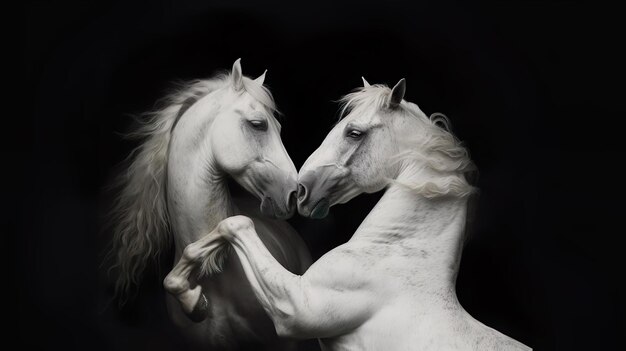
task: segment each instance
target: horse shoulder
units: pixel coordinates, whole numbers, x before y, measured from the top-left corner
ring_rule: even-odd
[[[332,288],[338,290],[356,290],[369,289],[373,282],[369,273],[373,269],[376,264],[376,260],[363,253],[364,248],[360,245],[349,242],[335,248],[325,254],[311,266],[305,275],[310,282],[327,285]]]
[[[364,260],[352,246],[344,244],[332,250],[324,255],[311,266],[299,280],[299,289],[295,301],[300,301],[298,313],[300,323],[296,329],[301,330],[316,331],[310,335],[330,337],[347,333],[359,327],[373,315],[380,306],[377,302],[381,289],[374,288],[374,282],[364,268]]]

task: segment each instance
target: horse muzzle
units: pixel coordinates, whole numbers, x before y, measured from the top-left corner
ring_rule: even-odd
[[[318,219],[324,218],[328,215],[329,209],[332,205],[331,196],[336,189],[339,182],[343,175],[338,168],[334,167],[320,167],[313,170],[302,172],[299,177],[298,182],[297,202],[298,212],[303,216]]]
[[[257,183],[259,191],[261,189],[260,200],[261,200],[260,209],[263,215],[273,218],[280,219],[286,219],[291,217],[295,213],[296,207],[296,195],[297,183],[294,176],[285,172],[273,172],[265,177],[261,177],[261,181]]]
[[[295,212],[296,208],[296,191],[292,191],[287,195],[286,200],[282,200],[276,201],[275,198],[270,195],[264,195],[261,200],[260,210],[264,215],[272,218],[281,219],[287,219],[293,216]]]

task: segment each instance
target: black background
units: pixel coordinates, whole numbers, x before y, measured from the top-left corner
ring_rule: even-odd
[[[7,226],[17,236],[9,236],[18,312],[16,316],[20,343],[26,346],[74,349],[185,349],[165,315],[159,272],[149,272],[137,300],[120,311],[104,302],[111,291],[99,266],[109,233],[102,229],[110,194],[105,191],[119,164],[137,143],[119,137],[133,125],[128,115],[149,110],[172,86],[173,81],[208,77],[241,57],[244,74],[254,78],[268,68],[267,81],[284,116],[282,140],[298,168],[328,133],[337,115],[336,99],[361,84],[361,74],[372,83],[394,84],[404,76],[407,80],[406,99],[417,103],[425,113],[444,112],[452,119],[454,133],[464,140],[480,170],[478,210],[463,256],[457,290],[463,306],[478,320],[537,349],[615,349],[624,330],[624,290],[619,287],[623,229],[613,227],[622,206],[620,183],[623,177],[619,122],[623,117],[624,41],[620,11],[602,3],[538,2],[478,2],[471,5],[454,1],[298,3],[219,1],[160,1],[146,2],[29,2],[23,8],[24,22],[14,31],[23,45],[28,100],[16,120],[25,130],[12,150],[21,171],[13,189],[18,196]],[[332,209],[330,217],[322,221],[291,219],[316,257],[348,239],[380,195],[367,195]]]

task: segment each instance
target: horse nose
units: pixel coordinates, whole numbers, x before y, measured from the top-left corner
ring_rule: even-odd
[[[307,189],[305,185],[301,183],[298,183],[297,198],[298,202],[303,202],[307,199],[308,193]]]

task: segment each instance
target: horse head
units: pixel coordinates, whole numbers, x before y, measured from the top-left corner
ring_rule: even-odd
[[[281,125],[274,116],[275,108],[273,99],[269,92],[263,85],[265,73],[253,80],[242,75],[240,59],[234,63],[231,74],[224,79],[226,84],[198,100],[181,117],[173,132],[172,144],[177,150],[199,153],[198,161],[201,167],[208,167],[206,175],[215,177],[230,176],[245,189],[261,201],[260,209],[264,215],[281,219],[290,217],[295,209],[295,198],[297,171],[282,143],[280,136]],[[170,168],[170,173],[184,177],[189,168],[176,165]]]
[[[403,78],[391,89],[384,85],[370,85],[363,77],[363,86],[342,98],[342,117],[315,152],[309,157],[299,172],[298,199],[298,211],[303,216],[321,218],[327,215],[330,206],[347,202],[361,193],[373,193],[383,189],[392,182],[398,182],[400,174],[408,170],[419,174],[423,181],[419,184],[405,184],[423,195],[430,196],[430,192],[447,192],[453,187],[452,191],[470,191],[471,187],[464,180],[463,173],[471,167],[471,162],[465,150],[447,129],[447,120],[439,114],[428,117],[414,104],[403,100],[407,83]],[[437,184],[441,178],[431,172],[440,172],[453,174],[445,181],[451,181],[450,186]]]

